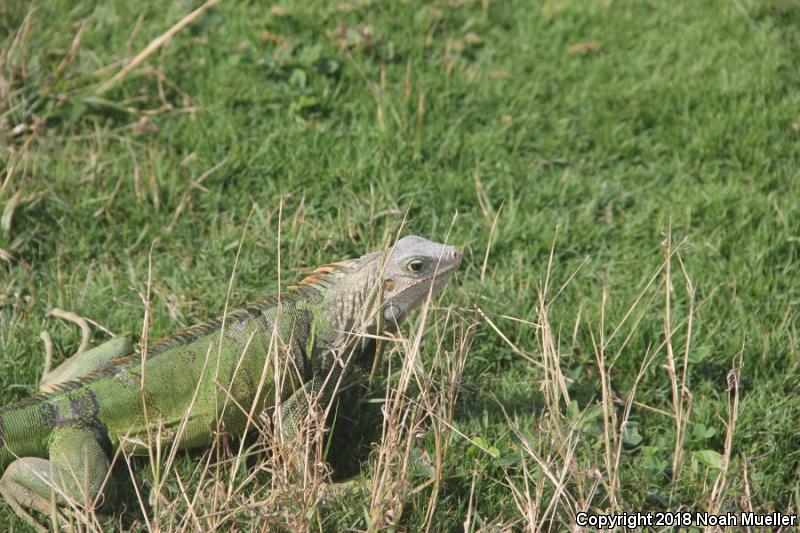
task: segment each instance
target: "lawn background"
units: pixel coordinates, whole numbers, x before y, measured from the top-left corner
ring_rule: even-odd
[[[517,349],[536,360],[542,352],[536,327],[500,316],[539,321],[539,299],[553,248],[548,298],[570,281],[548,308],[572,402],[560,406],[577,433],[575,474],[604,479],[604,434],[596,342],[622,324],[608,345],[610,398],[626,398],[647,350],[655,351],[665,339],[664,257],[672,249],[670,310],[680,374],[690,308],[693,322],[685,381],[692,397],[681,471],[673,477],[675,434],[672,393],[663,347],[642,377],[624,437],[617,510],[707,509],[721,465],[727,473],[719,510],[798,510],[800,379],[797,308],[800,301],[800,68],[800,3],[789,0],[484,2],[225,2],[215,5],[105,92],[97,91],[129,59],[200,4],[196,2],[5,2],[0,5],[0,139],[4,169],[0,182],[0,401],[7,403],[33,393],[43,364],[39,331],[50,329],[60,353],[71,354],[80,339],[76,329],[44,317],[55,306],[92,318],[114,332],[140,334],[152,247],[152,339],[221,312],[245,219],[253,212],[238,264],[233,302],[244,302],[277,287],[279,261],[284,286],[318,264],[378,248],[408,213],[407,233],[450,242],[463,249],[466,263],[440,303],[454,308],[461,320],[480,323],[466,365],[454,426],[498,453],[490,454],[454,435],[433,522],[443,529],[460,530],[471,504],[473,527],[521,520],[508,480],[522,480],[521,463],[537,468],[521,449],[500,404],[534,442],[545,442],[541,369],[511,349],[485,319],[491,320]],[[322,512],[325,528],[367,528],[359,495]],[[729,374],[740,362],[738,418],[732,437],[730,464],[724,464]],[[399,524],[412,531],[424,521],[426,497],[410,499]],[[602,487],[591,499],[595,510],[609,509],[609,495]],[[4,505],[0,521],[24,530]],[[569,522],[569,512],[558,507],[555,530]],[[424,482],[426,468],[418,468],[412,479]],[[634,314],[623,320],[642,293]]]

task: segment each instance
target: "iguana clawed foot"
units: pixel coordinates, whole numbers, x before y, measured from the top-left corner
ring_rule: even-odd
[[[93,508],[104,486],[110,465],[109,459],[102,447],[99,439],[93,430],[68,427],[56,430],[51,437],[49,448],[50,459],[31,457],[19,458],[10,464],[0,479],[0,494],[12,507],[16,513],[38,531],[47,532],[46,528],[24,509],[30,509],[51,517],[54,522],[64,523],[63,516],[55,507],[76,506]]]
[[[39,532],[48,531],[27,509],[40,513],[50,518],[54,527],[70,527],[63,509],[71,506],[92,509],[101,498],[111,463],[102,444],[104,437],[93,427],[68,426],[56,427],[47,442],[49,460],[41,457],[20,457],[10,463],[0,479],[0,494],[21,518]],[[82,334],[81,344],[75,353],[55,369],[51,369],[53,354],[53,343],[47,330],[40,334],[45,346],[45,365],[39,387],[41,392],[53,392],[60,385],[109,366],[118,358],[134,352],[131,340],[125,337],[116,337],[92,349],[87,351],[92,333],[88,321],[77,314],[53,308],[48,315],[75,323],[81,328]],[[60,416],[54,410],[53,417]]]

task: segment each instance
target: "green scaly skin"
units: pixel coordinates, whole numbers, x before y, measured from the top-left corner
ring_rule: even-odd
[[[27,510],[54,516],[53,500],[59,510],[70,503],[91,507],[99,497],[113,457],[119,447],[132,454],[145,454],[157,433],[162,450],[175,443],[180,449],[209,446],[219,428],[234,436],[242,436],[253,413],[272,412],[279,400],[280,427],[286,437],[294,433],[315,400],[324,410],[353,359],[368,369],[376,347],[357,335],[395,327],[413,310],[441,289],[462,262],[457,249],[409,235],[390,248],[355,259],[324,266],[280,296],[271,296],[214,320],[183,331],[150,347],[145,356],[133,353],[128,339],[115,339],[66,362],[47,376],[49,391],[0,409],[0,494],[16,513],[38,530],[47,531]],[[275,377],[276,357],[281,373]]]

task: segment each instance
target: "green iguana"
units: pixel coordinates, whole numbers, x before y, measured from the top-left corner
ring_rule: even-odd
[[[279,295],[269,296],[210,322],[191,327],[151,346],[144,354],[134,353],[129,340],[117,338],[68,360],[41,381],[46,391],[0,409],[0,494],[19,516],[41,532],[47,530],[27,510],[33,510],[51,517],[52,501],[61,509],[69,503],[97,502],[114,454],[119,447],[132,454],[146,454],[148,438],[157,429],[162,447],[174,444],[183,449],[210,445],[218,428],[238,437],[245,431],[252,413],[269,412],[285,432],[295,431],[312,405],[328,406],[349,363],[376,356],[374,334],[395,328],[408,314],[442,289],[462,262],[458,249],[409,235],[384,251],[319,267],[312,274]],[[286,370],[278,380],[274,374],[276,354]]]

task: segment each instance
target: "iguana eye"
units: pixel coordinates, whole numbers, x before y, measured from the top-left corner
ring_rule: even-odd
[[[420,272],[423,268],[423,264],[422,260],[416,259],[411,261],[408,265],[408,269],[413,272],[417,273]]]

